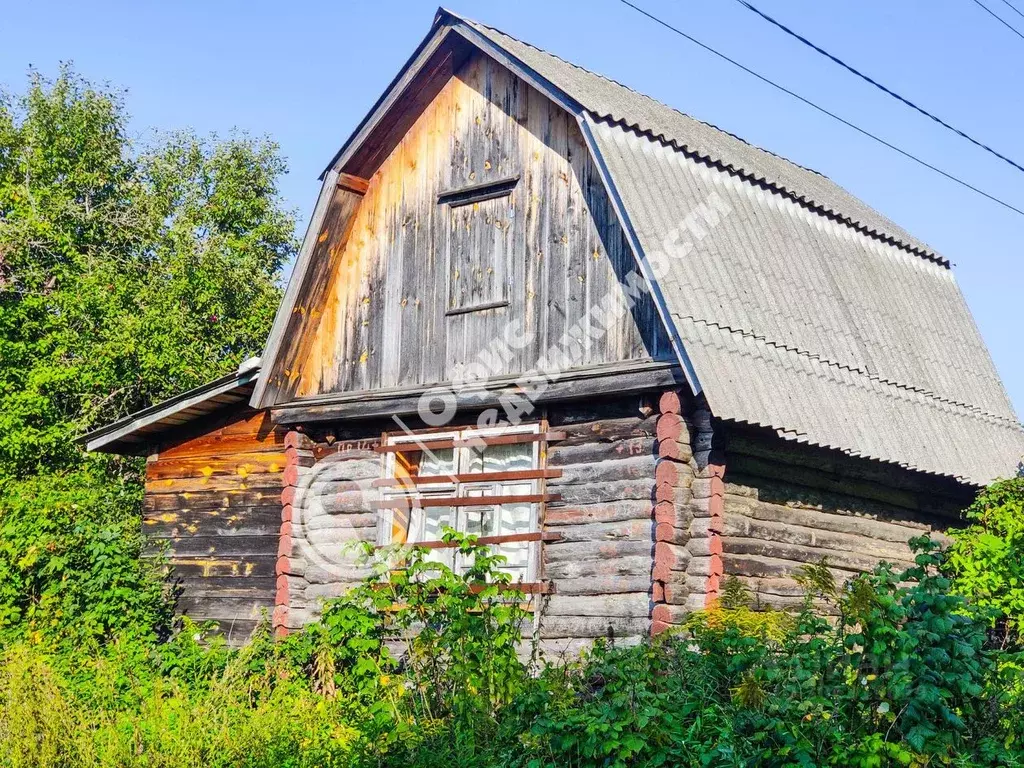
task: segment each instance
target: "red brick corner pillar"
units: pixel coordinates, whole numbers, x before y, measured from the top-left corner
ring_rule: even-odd
[[[689,504],[692,479],[690,431],[683,414],[683,402],[678,391],[671,390],[663,393],[659,400],[659,412],[656,428],[658,456],[655,472],[654,545],[654,559],[652,571],[652,591],[651,634],[658,634],[682,622],[685,609],[687,570],[690,559],[688,547],[692,516]]]
[[[659,460],[656,469],[654,552],[652,575],[652,635],[682,624],[690,612],[706,607],[718,597],[723,576],[722,542],[725,493],[724,480],[725,468],[723,451],[713,445],[712,416],[705,403],[697,402],[689,413],[683,414],[683,402],[676,391],[668,391],[660,398],[657,431]]]
[[[283,487],[281,496],[282,512],[275,572],[276,577],[275,605],[272,617],[272,625],[275,637],[281,638],[288,634],[288,620],[290,600],[289,583],[289,576],[292,572],[291,561],[293,538],[293,510],[303,466],[310,466],[312,458],[312,443],[307,436],[296,430],[290,430],[285,437],[285,466],[282,479]]]

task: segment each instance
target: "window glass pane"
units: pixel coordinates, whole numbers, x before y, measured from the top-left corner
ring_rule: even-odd
[[[494,553],[506,557],[506,562],[498,567],[500,571],[510,574],[513,582],[527,580],[530,542],[510,542],[492,547]]]
[[[409,451],[404,450],[395,454],[395,477],[453,474],[456,470],[455,463],[455,452],[453,448],[433,449],[429,451],[417,450],[411,447]]]
[[[456,523],[451,507],[423,507],[423,529],[421,541],[438,541],[442,539],[444,532],[444,528],[456,528]]]
[[[470,449],[469,467],[468,471],[473,473],[527,470],[534,468],[534,446],[531,442],[522,444],[494,445]]]

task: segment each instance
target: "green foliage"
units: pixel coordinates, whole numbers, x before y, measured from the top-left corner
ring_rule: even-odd
[[[997,482],[985,489],[964,513],[971,523],[967,528],[950,532],[953,539],[948,561],[949,572],[953,576],[956,590],[977,605],[991,610],[1001,643],[1020,646],[1024,625],[1024,477]]]
[[[229,370],[261,348],[279,299],[278,279],[282,263],[294,252],[293,217],[281,210],[275,182],[285,169],[274,144],[238,136],[223,142],[182,133],[155,137],[146,147],[134,148],[127,136],[125,111],[119,93],[92,85],[65,67],[53,82],[33,72],[24,93],[0,95],[0,565],[0,643],[27,636],[74,641],[108,637],[125,629],[152,633],[165,619],[151,570],[139,563],[139,462],[84,456],[74,439],[84,431]]]
[[[443,538],[472,564],[458,575],[447,566],[429,558],[429,550],[396,546],[366,553],[372,563],[371,574],[364,583],[325,605],[321,620],[285,643],[286,653],[310,675],[316,689],[330,695],[352,696],[362,702],[370,715],[365,727],[380,751],[396,755],[416,750],[449,756],[454,763],[471,757],[494,728],[496,714],[528,686],[528,669],[520,655],[524,650],[522,638],[529,614],[522,605],[523,595],[515,589],[501,568],[504,558],[475,543],[475,539],[446,528]]]
[[[934,542],[918,540],[917,566],[897,574],[885,564],[837,589],[820,566],[807,570],[804,583],[815,587],[803,609],[786,630],[769,632],[754,622],[738,588],[724,589],[731,606],[716,605],[690,619],[690,636],[620,650],[598,647],[588,661],[542,679],[556,682],[529,730],[530,766],[581,765],[809,765],[867,766],[951,763],[966,765],[1019,765],[1024,757],[1024,735],[1012,686],[1020,686],[1020,669],[1008,670],[1005,659],[984,650],[985,627],[961,597],[949,594],[949,581],[936,571],[943,562]],[[831,620],[815,612],[811,598],[823,599],[831,593]]]
[[[262,630],[240,651],[229,650],[191,623],[162,643],[133,637],[83,651],[46,652],[31,644],[12,644],[0,670],[0,766],[291,766],[338,765],[416,768],[451,766],[751,766],[1024,765],[1020,697],[1024,674],[1021,658],[984,646],[987,622],[950,590],[935,543],[921,539],[916,566],[898,574],[885,564],[837,588],[823,563],[806,569],[803,582],[814,587],[801,611],[772,633],[749,621],[751,596],[736,583],[724,589],[722,601],[691,621],[690,629],[624,648],[601,640],[579,659],[531,668],[520,634],[528,617],[489,550],[449,533],[475,566],[462,576],[429,559],[425,550],[392,549],[375,552],[370,577],[348,594],[325,605],[322,619],[279,643]]]

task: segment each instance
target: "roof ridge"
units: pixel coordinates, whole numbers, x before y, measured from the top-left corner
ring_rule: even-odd
[[[686,316],[682,318],[701,325],[752,339],[765,345],[798,355],[812,361],[816,361],[827,367],[852,373],[893,388],[918,394],[927,399],[933,407],[938,403],[964,409],[993,423],[1024,431],[1024,425],[1013,419],[993,413],[975,405],[943,396],[926,389],[871,373],[860,367],[841,363],[812,352],[779,342],[752,331],[734,328],[716,322],[690,316]]]

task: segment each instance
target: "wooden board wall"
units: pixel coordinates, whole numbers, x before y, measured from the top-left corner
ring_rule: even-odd
[[[592,306],[614,289],[635,263],[574,118],[485,55],[476,53],[451,78],[372,177],[350,227],[325,229],[321,250],[332,251],[334,237],[347,237],[322,303],[297,309],[311,319],[302,326],[310,338],[284,347],[304,350],[270,373],[279,401],[289,397],[457,381],[464,365],[473,362],[514,320],[531,341],[492,371],[494,375],[525,372]],[[437,199],[440,192],[520,176],[508,200],[509,216],[491,223],[509,227],[503,236],[511,252],[509,306],[446,316],[449,282],[457,279],[446,264],[451,211]],[[598,341],[586,340],[581,365],[671,355],[652,303],[646,299]]]
[[[283,432],[270,424],[269,413],[237,408],[202,423],[201,431],[185,434],[159,448],[147,463],[143,529],[156,546],[168,545],[171,567],[182,588],[178,609],[196,620],[215,619],[230,642],[236,645],[247,638],[263,613],[273,610],[275,587],[275,566],[281,522],[282,475],[285,465]]]

